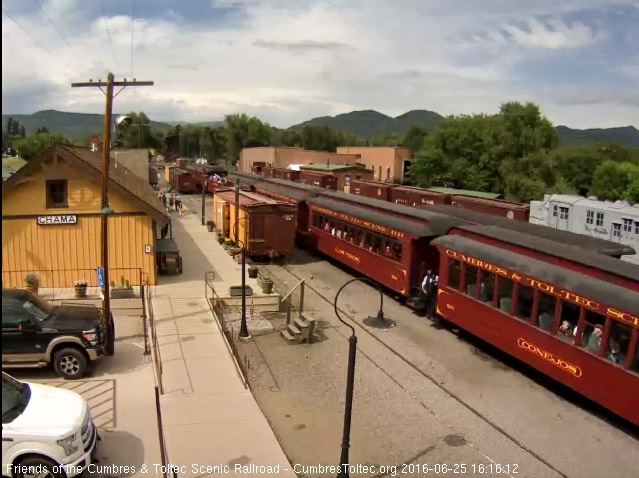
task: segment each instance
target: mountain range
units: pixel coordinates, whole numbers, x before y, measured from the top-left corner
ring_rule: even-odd
[[[435,112],[424,110],[413,110],[393,118],[373,110],[365,110],[341,114],[334,117],[326,116],[315,118],[293,126],[289,129],[300,128],[307,126],[327,126],[338,130],[349,131],[365,138],[392,133],[403,134],[410,126],[415,125],[430,131],[435,129],[443,117]],[[104,115],[62,112],[53,110],[45,110],[29,115],[2,115],[2,126],[5,130],[8,118],[13,118],[23,125],[27,133],[32,133],[42,126],[46,126],[49,131],[62,133],[73,139],[81,139],[94,132],[102,132]],[[601,142],[615,142],[628,146],[639,147],[639,130],[632,126],[614,128],[578,130],[563,126],[556,126],[561,145],[577,145]],[[168,130],[179,122],[163,122],[151,121],[151,128],[163,132]],[[190,123],[196,126],[218,126],[225,123],[222,121],[209,121],[205,122]],[[185,122],[179,123],[183,125],[190,124]]]

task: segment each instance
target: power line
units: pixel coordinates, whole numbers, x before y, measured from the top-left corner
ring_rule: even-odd
[[[135,0],[132,0],[132,19],[131,40],[131,50],[130,54],[131,70],[131,76],[135,75],[134,74],[133,67],[133,55],[134,35],[135,13]]]
[[[2,12],[18,26],[29,38],[47,53],[51,56],[53,56],[51,52],[47,49],[37,40],[24,28],[5,10],[4,5],[2,8]]]
[[[116,65],[116,67],[118,67],[118,63],[115,51],[109,29],[105,11],[104,7],[103,0],[100,0],[101,8],[102,8],[103,16],[107,32],[111,47],[114,58]]]
[[[39,0],[34,0],[34,1],[42,12],[47,20],[48,20],[63,40],[73,53],[78,61],[79,62],[80,60],[76,52],[52,20],[46,13],[38,1]]]

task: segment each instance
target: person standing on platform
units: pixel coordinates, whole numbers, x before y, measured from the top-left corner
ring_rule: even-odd
[[[425,277],[422,283],[422,291],[426,297],[426,308],[427,318],[431,319],[431,320],[435,319],[436,304],[436,300],[438,280],[438,276],[429,268]]]

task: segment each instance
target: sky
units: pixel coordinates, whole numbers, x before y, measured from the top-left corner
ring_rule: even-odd
[[[393,117],[410,110],[425,109],[448,115],[497,112],[501,103],[514,100],[535,102],[554,124],[582,128],[639,125],[639,0],[138,0],[2,0],[2,114],[27,114],[46,109],[100,114],[104,109],[104,95],[96,88],[70,88],[71,82],[105,79],[109,71],[118,79],[154,80],[155,86],[125,88],[114,101],[114,112],[143,111],[154,120],[190,122],[218,120],[231,113],[247,113],[282,128],[313,118],[370,108]]]

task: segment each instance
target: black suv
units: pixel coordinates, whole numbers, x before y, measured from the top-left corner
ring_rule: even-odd
[[[2,289],[2,367],[44,367],[52,363],[57,374],[66,379],[78,379],[84,376],[89,362],[95,360],[104,355],[114,355],[114,329],[112,316],[105,322],[101,309],[91,305],[66,305],[56,306],[25,290],[19,289]]]

